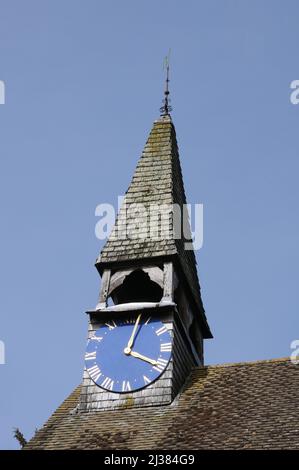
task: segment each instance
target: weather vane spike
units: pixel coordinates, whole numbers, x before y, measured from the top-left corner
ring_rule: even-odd
[[[169,103],[170,103],[169,92],[169,74],[170,54],[170,48],[168,54],[164,59],[164,69],[166,69],[166,76],[165,89],[164,94],[163,105],[160,109],[160,113],[162,117],[163,116],[169,115],[172,110],[172,108]]]

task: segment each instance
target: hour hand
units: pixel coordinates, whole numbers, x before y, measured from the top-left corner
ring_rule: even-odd
[[[140,354],[138,352],[132,351],[131,350],[130,355],[136,358],[140,359],[149,363],[153,365],[157,365],[157,361]]]

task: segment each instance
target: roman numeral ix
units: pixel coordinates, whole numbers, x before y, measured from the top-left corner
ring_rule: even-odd
[[[94,352],[86,352],[85,355],[85,359],[86,361],[91,360],[95,360],[96,358],[96,351],[92,351]]]

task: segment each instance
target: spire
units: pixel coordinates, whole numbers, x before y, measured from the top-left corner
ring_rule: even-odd
[[[161,116],[165,116],[169,115],[172,110],[172,108],[169,103],[170,103],[169,94],[169,73],[170,53],[170,49],[169,52],[167,56],[165,57],[164,62],[164,69],[166,69],[166,74],[165,89],[164,94],[163,105],[160,109],[160,112]]]
[[[97,268],[101,274],[105,268],[120,265],[125,265],[129,263],[136,264],[142,260],[173,259],[177,260],[184,274],[191,293],[190,297],[194,299],[201,314],[202,322],[202,329],[204,337],[212,337],[205,315],[201,299],[199,283],[197,275],[195,256],[193,250],[184,250],[184,238],[176,238],[173,230],[168,237],[161,236],[157,238],[152,237],[147,225],[150,219],[151,209],[158,205],[161,210],[173,205],[183,206],[186,201],[175,128],[169,116],[164,116],[155,121],[138,163],[130,185],[127,191],[115,223],[115,225],[96,262]],[[136,205],[145,209],[145,213],[135,214],[133,209]],[[168,214],[171,222],[174,216],[173,210]]]

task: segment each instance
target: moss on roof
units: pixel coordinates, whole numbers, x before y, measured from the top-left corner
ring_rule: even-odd
[[[110,450],[167,449],[187,450],[206,449],[299,449],[299,366],[293,365],[288,358],[244,363],[236,363],[202,367],[193,370],[181,393],[171,405],[80,413],[75,412],[80,392],[80,386],[75,389],[25,447],[27,449],[105,449]]]

